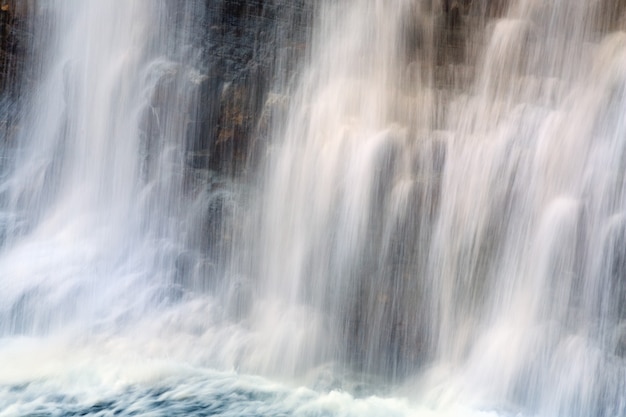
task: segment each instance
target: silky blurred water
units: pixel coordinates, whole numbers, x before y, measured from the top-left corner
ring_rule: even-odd
[[[269,140],[249,174],[236,176],[188,166],[194,141],[207,140],[198,118],[204,113],[208,75],[194,39],[203,31],[204,2],[53,0],[36,3],[30,61],[36,78],[15,108],[18,136],[4,139],[0,192],[0,416],[146,415],[321,416],[626,416],[626,209],[624,180],[626,133],[626,40],[620,1],[515,1],[500,9],[485,2],[451,2],[358,0],[316,2],[307,51],[292,82],[273,87],[264,110],[283,104],[286,110],[271,121]]]

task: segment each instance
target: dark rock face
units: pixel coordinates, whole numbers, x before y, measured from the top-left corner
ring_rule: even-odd
[[[160,168],[157,155],[169,139],[161,126],[172,126],[184,136],[180,151],[184,161],[182,192],[193,201],[200,202],[203,209],[193,213],[189,229],[183,232],[189,251],[175,259],[176,272],[173,285],[198,290],[221,284],[219,279],[208,278],[222,275],[211,271],[219,270],[228,262],[233,232],[230,227],[236,204],[228,190],[230,179],[252,174],[265,153],[265,138],[270,132],[271,119],[285,107],[283,98],[296,71],[296,66],[305,51],[314,2],[310,0],[189,0],[182,5],[178,2],[166,2],[169,31],[167,39],[173,38],[172,47],[166,51],[165,59],[151,68],[155,80],[150,100],[141,117],[142,173],[146,179],[153,178]],[[237,287],[229,297],[235,311],[245,311],[248,296],[245,287]]]
[[[4,154],[14,148],[19,127],[17,122],[17,118],[20,111],[18,103],[22,92],[26,90],[32,79],[31,69],[27,63],[28,48],[32,42],[32,23],[28,17],[27,8],[32,0],[0,0],[0,141]],[[9,168],[9,157],[0,163],[0,176]]]
[[[202,124],[196,131],[195,137],[189,141],[187,159],[194,168],[206,168],[230,175],[240,173],[246,165],[251,144],[255,141],[264,107],[271,89],[284,88],[305,48],[312,7],[306,0],[211,0],[205,2],[205,25],[207,29],[201,38],[195,40],[202,54],[201,62],[202,70],[208,75],[206,84],[200,93],[198,118]]]
[[[4,1],[0,3],[0,94],[7,94],[16,95],[18,90],[17,87],[20,83],[21,77],[24,72],[24,66],[28,45],[30,41],[30,37],[26,13],[26,2],[21,3],[18,1]]]

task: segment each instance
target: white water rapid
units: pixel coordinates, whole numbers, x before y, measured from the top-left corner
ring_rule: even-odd
[[[205,100],[211,60],[196,50],[199,33],[216,43],[204,22],[208,8],[203,1],[133,0],[38,0],[30,8],[33,31],[29,58],[33,80],[24,81],[14,136],[3,135],[0,186],[0,416],[138,415],[163,416],[451,416],[626,417],[626,5],[620,0],[464,0],[322,0],[312,3],[313,16],[306,52],[295,74],[280,74],[267,99],[265,111],[285,107],[271,121],[269,139],[256,162],[239,174],[190,168],[188,158],[198,140],[209,141],[205,109],[220,105]]]

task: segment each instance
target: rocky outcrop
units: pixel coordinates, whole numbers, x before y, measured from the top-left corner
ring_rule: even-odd
[[[27,14],[27,7],[31,0],[0,1],[0,140],[5,151],[15,146],[15,138],[19,129],[16,122],[20,107],[14,103],[19,102],[18,98],[25,89],[30,77],[26,63],[28,47],[31,41],[30,24]],[[0,173],[9,168],[7,163],[3,163],[0,167]]]
[[[28,2],[10,1],[4,1],[0,2],[0,94],[17,94],[19,84],[24,71],[24,65],[26,57],[26,52],[30,37],[28,29],[27,14],[27,8]]]
[[[208,76],[200,94],[198,121],[202,121],[193,140],[189,142],[187,159],[193,168],[206,168],[230,175],[241,173],[248,161],[252,144],[258,139],[260,122],[271,91],[284,89],[305,48],[312,7],[306,0],[206,0],[205,24],[208,29],[201,38],[196,40],[203,56],[201,61]],[[253,149],[262,149],[257,145]]]

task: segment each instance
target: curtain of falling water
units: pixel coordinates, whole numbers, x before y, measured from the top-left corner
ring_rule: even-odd
[[[15,167],[2,184],[3,222],[3,251],[0,262],[2,280],[0,334],[47,334],[66,324],[123,323],[128,315],[136,314],[159,302],[158,288],[165,287],[175,279],[175,259],[185,241],[184,212],[192,210],[192,204],[183,205],[184,175],[183,161],[186,142],[195,136],[194,111],[202,78],[193,67],[195,57],[186,50],[191,25],[203,10],[194,1],[173,8],[160,1],[59,1],[33,2],[32,19],[37,19],[31,65],[36,67],[34,78],[40,81],[29,98],[28,113],[21,121],[21,133],[16,139],[18,147],[11,156]]]
[[[319,2],[307,66],[289,103],[288,117],[277,122],[258,190],[233,229],[237,234],[223,298],[225,322],[211,334],[214,309],[190,309],[192,329],[183,341],[214,349],[223,366],[264,373],[297,374],[329,360],[365,374],[385,375],[395,381],[416,374],[418,385],[409,384],[410,395],[438,408],[457,401],[480,409],[502,407],[505,414],[584,416],[623,416],[626,405],[626,334],[624,157],[626,90],[626,37],[614,13],[624,13],[616,1],[518,1],[505,8],[485,2],[353,0]],[[203,78],[193,69],[193,56],[177,48],[192,31],[186,18],[201,10],[186,2],[180,21],[165,18],[175,8],[163,1],[54,1],[42,3],[45,23],[39,36],[43,84],[33,97],[15,155],[15,169],[2,181],[4,244],[0,264],[0,330],[3,335],[52,333],[71,323],[121,327],[149,309],[163,306],[159,289],[176,280],[193,289],[204,285],[202,278],[177,275],[175,258],[194,244],[193,232],[204,202],[182,194],[188,184],[183,163],[187,137],[193,137],[195,100]]]
[[[407,6],[399,3],[393,8],[374,2],[324,2],[319,6],[309,66],[289,104],[289,117],[275,130],[285,139],[269,157],[257,214],[251,220],[242,237],[249,260],[235,265],[259,285],[260,300],[250,318],[258,326],[269,326],[263,344],[271,346],[258,366],[267,370],[281,369],[290,373],[330,358],[360,363],[367,369],[396,371],[399,358],[417,358],[429,341],[415,340],[417,333],[428,334],[424,323],[408,319],[414,315],[405,301],[418,299],[418,284],[404,275],[412,264],[417,270],[427,266],[417,258],[425,257],[426,252],[416,252],[414,245],[403,246],[410,239],[429,239],[427,216],[414,222],[405,215],[413,203],[420,200],[427,206],[432,200],[428,178],[435,175],[429,156],[424,154],[424,165],[417,180],[411,168],[421,156],[412,152],[407,136],[409,127],[393,122],[405,109],[394,110],[395,98],[401,99],[399,79],[403,77],[396,46],[403,29],[401,18]],[[416,122],[429,126],[429,117],[416,108],[409,110]],[[428,108],[430,98],[427,93],[418,99],[406,101]],[[422,190],[412,186],[419,182]]]
[[[494,22],[478,67],[471,95],[455,99],[445,127],[450,132],[433,255],[433,280],[437,280],[440,317],[437,355],[446,361],[465,367],[469,384],[493,384],[494,389],[485,396],[507,397],[550,415],[618,415],[624,412],[624,320],[625,284],[619,238],[623,213],[623,156],[626,134],[624,121],[626,37],[599,17],[613,2],[522,2],[512,5],[506,18]]]
[[[504,404],[544,415],[622,415],[626,409],[626,279],[624,275],[624,153],[626,140],[626,36],[615,14],[624,12],[616,2],[560,1],[521,1],[497,8],[486,2],[450,2],[447,15],[430,2],[386,1],[323,2],[319,7],[309,62],[290,105],[289,115],[277,130],[282,138],[269,155],[258,211],[243,235],[250,257],[235,268],[256,280],[259,297],[248,320],[263,330],[269,350],[258,367],[289,372],[331,359],[363,371],[399,376],[418,372],[422,377],[425,400],[439,404],[460,399],[481,406]]]

